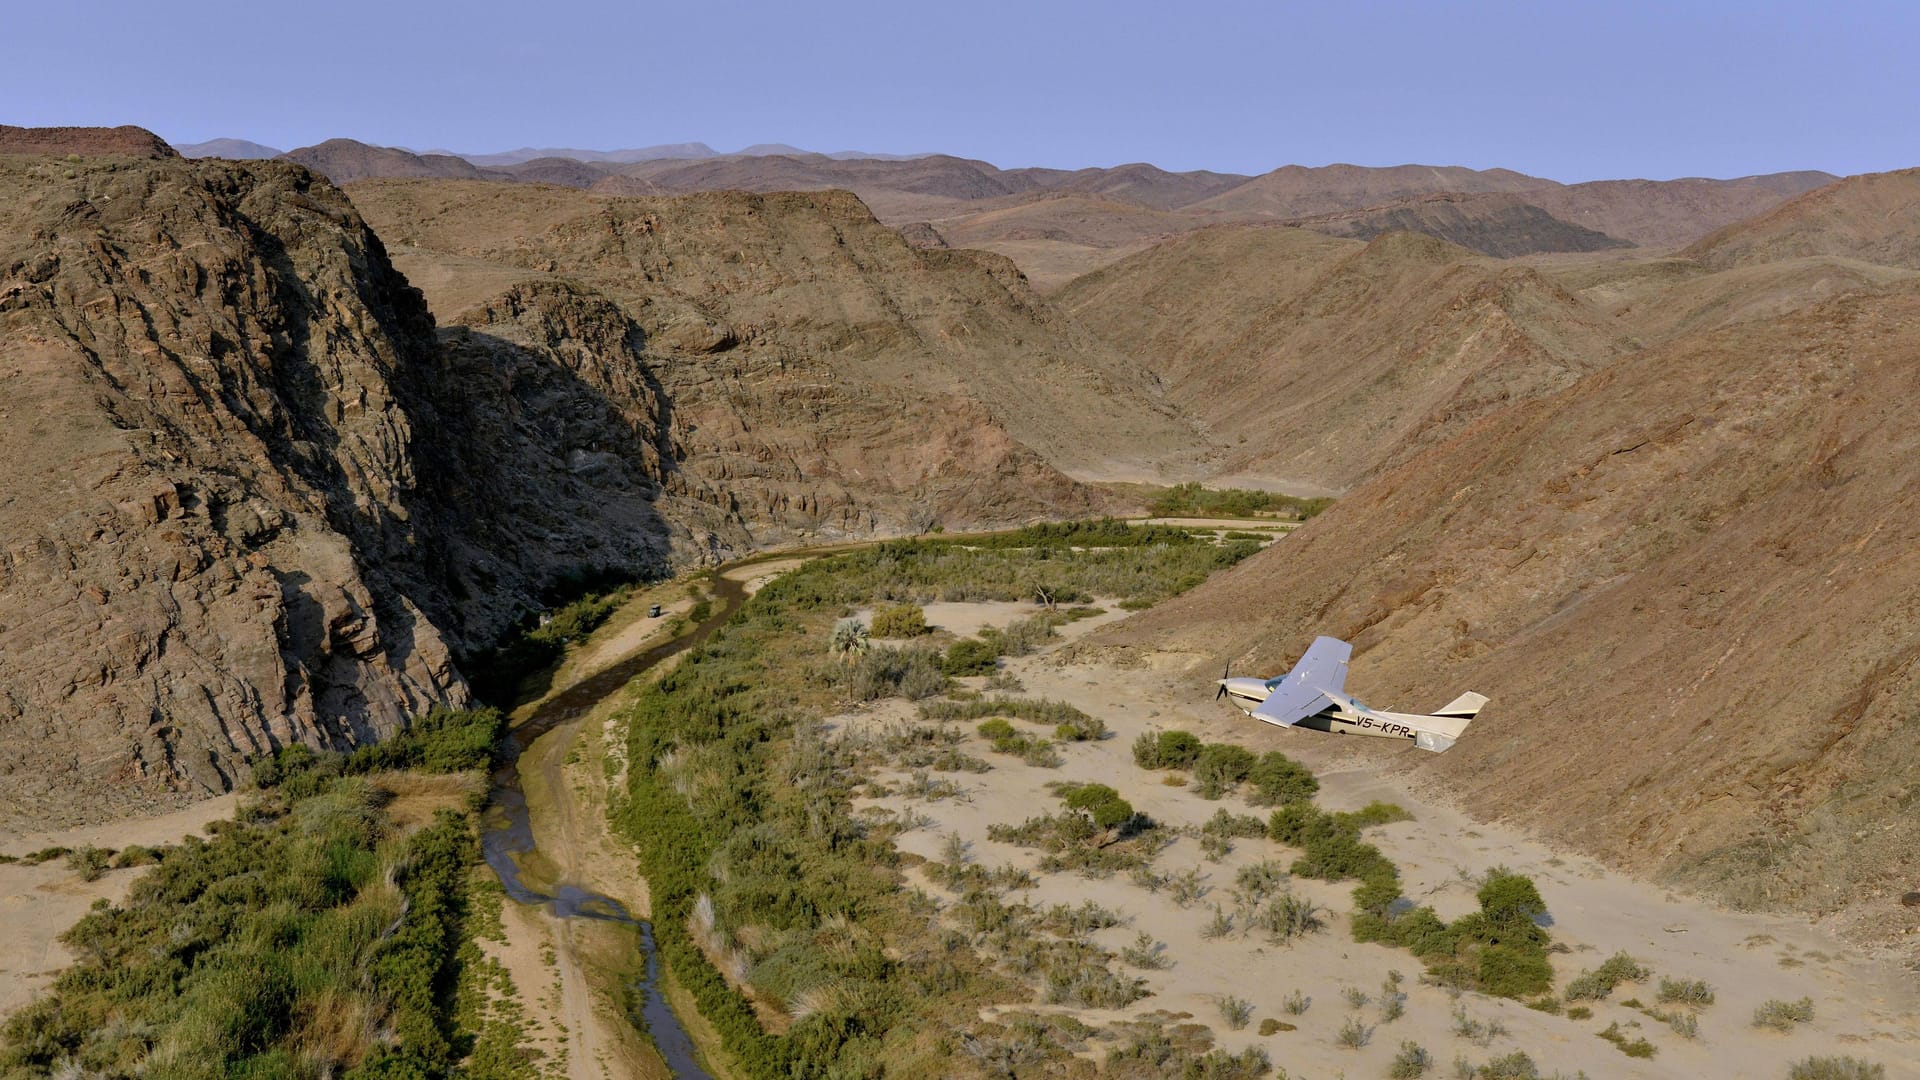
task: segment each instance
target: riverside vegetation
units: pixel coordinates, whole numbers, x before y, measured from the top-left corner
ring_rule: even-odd
[[[233,820],[209,826],[210,836],[145,854],[158,861],[118,906],[102,902],[63,937],[78,958],[44,997],[10,1019],[0,1033],[0,1076],[147,1076],[172,1080],[341,1077],[345,1080],[460,1076],[503,1080],[528,1073],[514,1025],[488,1017],[480,984],[496,978],[472,943],[498,909],[500,891],[479,861],[476,820],[503,717],[491,710],[435,711],[389,741],[340,755],[294,746],[256,764],[257,791]]]
[[[760,589],[716,634],[628,707],[627,792],[616,821],[637,846],[649,885],[659,954],[721,1036],[725,1053],[745,1076],[941,1075],[960,1061],[993,1056],[1002,1043],[979,1030],[979,1007],[1032,1000],[1035,978],[1048,1001],[1119,1005],[1142,994],[1139,980],[1111,970],[1106,954],[1083,938],[1093,912],[1046,914],[999,898],[1007,876],[954,864],[945,874],[969,888],[953,912],[965,929],[944,928],[930,897],[903,887],[902,862],[890,839],[904,825],[855,811],[873,766],[891,760],[881,741],[822,731],[819,718],[850,702],[894,695],[934,698],[949,688],[950,671],[990,670],[994,655],[1029,650],[1071,612],[1056,607],[1109,596],[1143,606],[1176,594],[1259,549],[1258,541],[1211,542],[1181,530],[1106,522],[1038,526],[996,536],[895,542],[807,564]],[[935,601],[1038,600],[1049,609],[1022,626],[961,643],[884,646],[833,629],[853,608]],[[943,760],[964,771],[979,760],[952,751],[961,719],[1042,723],[1060,740],[1100,736],[1098,721],[1056,703],[969,700],[933,703],[923,723],[957,733],[925,739],[902,735],[893,747],[926,756],[909,784],[927,798],[945,797],[953,787],[928,775]],[[1065,790],[1064,825],[1123,850],[1152,829],[1104,792]],[[1074,1039],[1050,1021],[1017,1028],[1048,1048]],[[1097,848],[1067,838],[1072,859]],[[1031,932],[1051,925],[1064,936]]]

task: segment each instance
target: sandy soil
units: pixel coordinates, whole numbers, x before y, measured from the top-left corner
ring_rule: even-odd
[[[94,882],[85,882],[62,857],[32,867],[16,863],[0,864],[0,1019],[28,1004],[72,959],[71,953],[56,940],[100,898],[118,905],[145,868],[111,870]],[[51,847],[121,849],[137,844],[150,847],[175,843],[189,835],[203,833],[207,823],[232,817],[238,796],[230,793],[170,813],[77,829],[0,835],[0,853],[19,856]]]
[[[1533,876],[1550,906],[1553,935],[1573,951],[1554,957],[1560,984],[1623,949],[1656,971],[1649,983],[1623,985],[1584,1022],[1534,1011],[1517,1003],[1469,994],[1454,1002],[1444,990],[1418,984],[1421,964],[1405,951],[1352,942],[1345,926],[1352,886],[1295,879],[1293,890],[1326,907],[1327,928],[1283,948],[1236,936],[1207,941],[1199,931],[1243,864],[1269,858],[1290,862],[1296,852],[1265,840],[1239,840],[1221,863],[1208,863],[1192,838],[1182,838],[1157,861],[1162,873],[1198,866],[1216,891],[1189,909],[1119,878],[1096,882],[1071,875],[1043,875],[1027,899],[1036,904],[1093,900],[1124,913],[1129,920],[1096,936],[1115,952],[1143,931],[1166,943],[1171,970],[1141,972],[1155,993],[1119,1012],[1081,1013],[1091,1021],[1162,1009],[1191,1012],[1231,1050],[1259,1042],[1290,1075],[1384,1076],[1403,1039],[1429,1049],[1442,1076],[1460,1055],[1477,1064],[1518,1049],[1530,1054],[1544,1073],[1584,1071],[1594,1077],[1782,1077],[1789,1062],[1815,1054],[1853,1054],[1885,1065],[1890,1077],[1920,1077],[1920,987],[1894,963],[1865,957],[1798,919],[1724,912],[1554,851],[1513,830],[1474,822],[1366,771],[1339,767],[1324,734],[1276,730],[1175,688],[1186,656],[1123,669],[1096,660],[1063,663],[1055,651],[1009,663],[1031,695],[1066,700],[1106,721],[1115,735],[1097,743],[1064,745],[1062,769],[1032,768],[975,742],[968,750],[994,763],[990,774],[952,774],[965,790],[963,798],[922,805],[895,795],[876,804],[926,812],[938,823],[903,835],[901,849],[936,860],[945,835],[957,832],[980,864],[1036,867],[1034,853],[986,839],[987,826],[1058,808],[1044,784],[1059,779],[1113,784],[1136,808],[1165,823],[1198,825],[1220,808],[1266,816],[1234,796],[1212,803],[1131,763],[1130,742],[1143,729],[1175,727],[1260,750],[1280,749],[1310,761],[1321,774],[1323,807],[1348,810],[1380,798],[1410,809],[1416,819],[1371,830],[1368,836],[1401,866],[1408,893],[1451,917],[1475,907],[1471,877],[1499,864]],[[1700,1014],[1698,1039],[1689,1040],[1621,1001],[1636,998],[1652,1006],[1660,976],[1705,979],[1718,990],[1718,1002]],[[1813,998],[1815,1021],[1785,1036],[1751,1027],[1752,1010],[1764,1000]],[[1631,1038],[1643,1035],[1659,1048],[1652,1060],[1631,1059],[1595,1035],[1616,1020]],[[1407,976],[1406,1014],[1392,1023],[1380,1020],[1381,986],[1392,969]],[[1218,996],[1229,992],[1254,1002],[1253,1026],[1233,1032],[1219,1019]],[[1508,1033],[1480,1045],[1454,1034],[1456,1006],[1473,1019],[1500,1022]],[[1369,1043],[1358,1050],[1340,1047],[1334,1037],[1350,1013],[1373,1029]],[[1261,1038],[1254,1031],[1266,1016],[1297,1024],[1298,1030]],[[1296,989],[1311,1001],[1304,1015],[1286,1015],[1281,1002]],[[871,707],[840,721],[869,724],[893,713]],[[1347,987],[1367,992],[1374,1001],[1356,1010],[1342,996]],[[1091,628],[1083,622],[1065,629],[1069,641]]]

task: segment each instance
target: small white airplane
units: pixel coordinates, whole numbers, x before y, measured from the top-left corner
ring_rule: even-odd
[[[1408,739],[1424,751],[1443,752],[1454,744],[1489,699],[1478,693],[1466,692],[1433,715],[1375,711],[1342,691],[1352,648],[1347,642],[1324,636],[1316,639],[1288,675],[1271,679],[1222,677],[1216,698],[1227,697],[1247,714],[1271,724],[1339,734]]]

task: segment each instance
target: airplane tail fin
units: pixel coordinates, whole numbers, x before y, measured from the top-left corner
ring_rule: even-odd
[[[1437,711],[1434,715],[1446,717],[1455,717],[1471,720],[1490,701],[1486,696],[1472,692],[1462,694],[1452,702]]]
[[[1428,717],[1426,729],[1416,731],[1416,745],[1421,749],[1433,752],[1443,752],[1451,747],[1489,700],[1486,696],[1468,691]]]

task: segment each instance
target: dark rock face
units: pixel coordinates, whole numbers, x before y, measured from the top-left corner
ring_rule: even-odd
[[[0,157],[0,824],[74,825],[148,810],[232,787],[250,757],[292,743],[341,749],[384,738],[430,707],[470,701],[455,658],[493,646],[572,578],[645,576],[787,539],[907,533],[948,515],[957,522],[1018,520],[1086,500],[1086,492],[1000,428],[982,404],[953,394],[930,406],[905,388],[830,385],[803,363],[742,346],[739,326],[676,306],[656,347],[626,307],[588,286],[545,273],[501,284],[441,329],[345,194],[293,162],[60,157]],[[757,430],[763,417],[786,418],[786,431]]]

